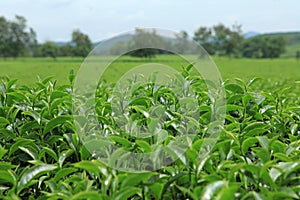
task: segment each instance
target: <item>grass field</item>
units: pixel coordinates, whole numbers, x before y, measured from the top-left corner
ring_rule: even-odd
[[[300,62],[295,59],[239,59],[221,58],[217,57],[212,59],[216,64],[220,72],[223,79],[241,78],[242,79],[247,80],[254,77],[260,77],[265,79],[278,80],[284,79],[293,81],[300,80]],[[54,79],[57,80],[59,85],[68,83],[68,74],[72,69],[76,73],[83,61],[83,58],[59,58],[56,60],[49,58],[24,58],[1,60],[0,63],[0,77],[8,76],[12,79],[19,79],[18,84],[24,84],[33,85],[38,79],[38,77],[43,78],[50,76],[54,76]],[[146,63],[145,62],[161,63],[179,70],[186,65],[186,61],[166,55],[163,56],[158,56],[151,60],[146,60],[138,58],[124,57],[117,60],[110,66],[108,71],[105,75],[106,79],[116,81],[116,72],[124,73],[133,67]]]
[[[19,79],[18,84],[27,84],[31,85],[38,80],[38,76],[42,78],[49,76],[55,76],[55,79],[58,80],[59,84],[63,84],[67,83],[66,77],[68,77],[70,70],[74,69],[75,71],[79,68],[80,64],[83,60],[82,58],[59,58],[55,61],[50,58],[19,58],[15,60],[13,59],[9,59],[0,61],[0,76],[2,77],[7,76],[12,79]]]

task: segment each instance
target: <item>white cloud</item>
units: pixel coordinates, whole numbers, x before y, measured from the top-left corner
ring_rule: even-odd
[[[177,30],[185,30],[192,34],[199,26],[210,26],[222,22],[229,26],[236,22],[243,24],[243,31],[251,31],[268,32],[284,30],[300,30],[300,25],[298,21],[300,17],[299,6],[300,8],[300,1],[296,0],[251,0],[253,1],[219,0],[202,1],[194,0],[147,0],[143,1],[139,0],[54,0],[50,1],[46,0],[0,0],[1,15],[11,19],[15,14],[23,15],[28,21],[28,25],[32,27],[37,31],[39,41],[43,41],[47,39],[56,40],[69,40],[73,29],[78,28],[89,34],[92,40],[99,40],[121,32],[131,30],[138,26],[143,27],[158,27]]]

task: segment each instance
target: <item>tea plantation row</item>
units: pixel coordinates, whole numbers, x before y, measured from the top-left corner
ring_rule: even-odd
[[[225,122],[217,142],[207,155],[198,160],[197,157],[205,137],[212,111],[212,101],[209,93],[196,88],[204,81],[187,75],[186,80],[194,87],[199,105],[201,115],[196,123],[200,130],[195,138],[188,142],[188,147],[182,156],[175,151],[171,153],[179,158],[169,165],[154,171],[135,173],[124,172],[109,168],[86,149],[76,132],[72,114],[72,85],[56,86],[56,82],[50,78],[40,81],[32,87],[17,84],[17,80],[6,79],[0,86],[0,195],[2,199],[110,199],[223,199],[300,199],[300,84],[296,82],[275,82],[254,78],[247,82],[237,79],[232,79],[224,82],[226,94],[226,111]],[[158,97],[149,83],[138,88],[138,97],[146,101],[136,101],[130,105],[134,110],[135,119],[143,125],[151,122],[147,115],[153,102],[161,103],[169,114],[163,127],[168,135],[162,145],[166,145],[176,138],[176,126],[183,118],[170,108],[178,105],[173,93],[162,87]],[[105,124],[113,142],[118,148],[142,153],[151,152],[155,143],[146,139],[135,140],[117,128],[109,104],[109,98],[112,92],[109,86],[99,85],[96,101],[99,124]],[[118,155],[112,154],[110,159],[123,160]]]

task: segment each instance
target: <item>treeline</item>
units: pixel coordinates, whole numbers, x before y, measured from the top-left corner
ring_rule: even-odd
[[[17,15],[14,20],[8,20],[4,17],[0,17],[0,56],[4,58],[11,57],[16,58],[20,56],[33,57],[51,57],[55,59],[59,56],[80,56],[84,57],[93,49],[93,45],[90,39],[87,35],[83,33],[79,30],[74,30],[71,35],[71,42],[64,45],[58,45],[50,41],[47,41],[41,44],[37,43],[37,35],[33,28],[27,26],[27,22],[25,18]]]
[[[148,44],[145,46],[151,46],[151,44],[158,44],[165,49],[174,49],[181,54],[194,54],[199,52],[192,43],[192,39],[202,46],[211,55],[233,57],[238,58],[242,57],[253,58],[278,58],[285,50],[286,40],[282,37],[269,37],[261,35],[255,37],[247,38],[244,37],[240,25],[235,25],[231,28],[219,23],[218,25],[211,27],[201,27],[195,31],[193,36],[189,36],[186,31],[181,31],[176,38],[171,40],[162,37],[153,30],[153,31],[138,29],[135,32],[130,41],[120,41],[110,48],[110,54],[118,55],[122,52],[126,52],[127,50],[134,49],[141,47],[141,44]],[[140,57],[146,57],[150,58],[157,54],[168,53],[155,49],[140,49],[128,53],[130,55]]]
[[[232,28],[224,26],[223,24],[219,24],[210,28],[204,27],[200,27],[194,34],[193,39],[198,42],[207,50],[209,54],[214,55],[226,56],[235,57],[260,58],[276,58],[280,56],[285,50],[286,42],[283,37],[268,37],[263,35],[259,35],[254,37],[246,38],[242,35],[241,25],[234,25]]]
[[[74,30],[71,35],[71,42],[67,43],[63,45],[58,45],[50,41],[46,41],[45,43],[38,45],[38,47],[37,54],[32,56],[45,57],[51,57],[55,59],[57,58],[55,57],[70,56],[78,56],[83,57],[87,56],[90,51],[92,50],[93,46],[93,45],[90,39],[87,35],[83,33],[79,30]]]
[[[173,43],[165,40],[154,32],[146,32],[141,29],[137,29],[130,42],[118,42],[110,48],[110,54],[117,54],[133,47],[131,46],[142,42],[158,43],[166,43],[165,45],[176,49],[182,54],[192,54],[193,52],[189,45],[192,39],[204,47],[207,52],[211,55],[234,57],[261,58],[278,58],[285,50],[286,42],[283,37],[269,37],[261,35],[249,38],[244,38],[240,25],[235,25],[231,27],[227,27],[221,23],[211,27],[199,27],[191,37],[186,31],[181,31],[178,35],[178,39]],[[93,45],[88,35],[84,34],[79,30],[74,30],[71,35],[71,41],[63,45],[58,45],[48,40],[42,44],[37,43],[36,32],[31,28],[27,26],[25,17],[20,16],[16,16],[14,20],[10,21],[0,16],[0,56],[5,58],[8,57],[28,56],[37,57],[50,57],[55,58],[59,56],[80,56],[84,57],[92,50]],[[146,50],[139,50],[129,53],[131,56],[146,57],[153,57],[155,54],[164,53],[158,50],[148,49]]]

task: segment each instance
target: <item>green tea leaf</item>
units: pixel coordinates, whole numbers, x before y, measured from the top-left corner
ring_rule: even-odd
[[[231,184],[233,185],[229,185],[229,186],[222,189],[219,193],[216,199],[221,200],[225,200],[234,199],[234,196],[237,190],[239,189],[239,185],[235,184]]]
[[[147,97],[138,97],[140,98],[136,98],[129,103],[129,106],[134,106],[138,105],[146,107],[149,107],[151,104],[151,99]]]
[[[152,151],[151,145],[148,144],[148,142],[141,140],[137,140],[135,141],[137,145],[141,147],[144,151],[146,153],[148,153]]]
[[[41,122],[41,118],[39,114],[35,111],[26,111],[22,112],[23,115],[27,115],[33,117],[38,123],[39,125]]]
[[[49,155],[56,161],[58,160],[58,157],[56,153],[51,149],[47,147],[43,147],[43,148],[39,154],[38,157],[38,159],[41,159],[45,154],[46,153]]]
[[[156,199],[161,199],[162,195],[163,187],[164,187],[162,183],[155,182],[157,183],[154,183],[150,186],[149,187],[152,192],[152,193]]]
[[[12,164],[8,162],[6,162],[0,161],[0,170],[7,170],[17,167],[17,166]]]
[[[15,186],[17,181],[16,178],[16,177],[9,169],[8,171],[4,170],[0,170],[0,175],[1,173],[0,180],[0,185],[2,185],[4,183],[10,183],[14,185]]]
[[[57,91],[57,89],[55,92],[54,90],[50,96],[50,102],[52,102],[56,99],[61,99],[63,97],[67,96],[67,93],[61,91]]]
[[[27,101],[27,97],[22,93],[18,92],[11,92],[7,93],[7,98],[12,100],[16,102],[25,102]]]
[[[33,144],[34,140],[22,138],[17,138],[17,140],[10,148],[9,152],[9,156],[13,154],[13,153],[19,149],[19,147],[23,146],[27,146],[28,145]]]
[[[150,116],[149,112],[148,112],[144,106],[131,106],[131,109],[135,110],[137,112],[141,113],[147,118],[151,117]]]
[[[204,189],[204,191],[201,198],[203,200],[209,200],[213,199],[213,198],[222,188],[227,187],[227,184],[229,184],[225,181],[215,181],[217,182],[209,183]]]
[[[258,139],[254,137],[251,137],[247,138],[247,139],[243,141],[242,146],[242,153],[245,154],[246,154],[249,148],[250,147],[254,145],[254,144],[258,142]]]
[[[74,153],[75,152],[71,149],[67,149],[69,150],[66,150],[60,153],[58,158],[58,162],[61,169],[66,158],[70,156],[70,155]]]
[[[30,146],[27,146],[23,147],[25,146],[20,146],[19,149],[20,149],[26,153],[31,157],[32,157],[33,160],[38,160],[38,153],[35,149]]]
[[[269,139],[265,136],[259,136],[255,137],[257,138],[260,144],[264,149],[268,150],[269,148]]]
[[[8,151],[9,150],[7,150],[2,147],[1,146],[0,144],[0,161],[1,159]]]
[[[235,93],[238,93],[243,94],[244,93],[244,89],[240,86],[236,84],[229,84],[225,86],[225,89]]]
[[[114,194],[113,197],[114,200],[126,200],[130,198],[132,196],[136,194],[138,194],[140,197],[141,190],[140,188],[132,187],[123,187],[122,189]]]
[[[249,130],[249,131],[245,133],[245,136],[251,137],[260,135],[261,134],[266,132],[267,130],[268,129],[260,128],[255,128],[251,130]]]
[[[71,120],[71,117],[69,116],[58,116],[58,117],[51,119],[46,125],[44,129],[44,133],[46,133],[50,131],[54,128],[58,126],[59,126],[63,125],[66,121]]]
[[[108,136],[108,138],[114,141],[127,147],[133,146],[132,145],[132,143],[126,139],[120,136],[114,135],[110,135],[112,136]]]
[[[35,178],[37,178],[43,174],[54,170],[57,169],[57,166],[50,165],[46,164],[43,164],[39,165],[33,166],[29,168],[25,168],[25,169],[21,177],[19,178],[17,186],[17,193],[19,194],[26,186],[30,184],[31,181]]]
[[[9,124],[10,124],[9,120],[5,119],[7,118],[1,117],[0,118],[0,126],[4,127]]]
[[[67,176],[77,171],[78,171],[78,169],[71,167],[67,167],[69,168],[63,168],[56,172],[54,178],[53,177],[54,182],[57,182],[64,178],[67,178]]]
[[[184,192],[182,193],[188,196],[192,199],[194,200],[198,200],[198,197],[194,194],[193,194],[191,190],[187,188],[179,186],[175,186],[182,192]]]
[[[255,129],[256,128],[263,128],[267,126],[267,125],[262,122],[254,122],[250,124],[249,124],[245,127],[243,131],[248,132],[251,130]]]
[[[155,175],[157,173],[153,172],[145,172],[143,173],[127,173],[127,175],[126,177],[123,181],[121,186],[124,187],[132,186],[136,186],[141,182],[147,182],[149,178]]]
[[[7,85],[7,89],[11,89],[15,84],[18,80],[19,79],[15,79],[8,81]]]
[[[254,151],[256,155],[263,163],[267,163],[270,159],[270,154],[267,149],[263,148],[253,148]]]
[[[226,106],[226,110],[227,112],[237,110],[244,110],[244,108],[242,106],[234,105],[227,104]]]
[[[251,79],[247,82],[246,86],[247,88],[250,87],[256,82],[260,80],[263,80],[261,79],[263,78],[255,77]]]
[[[89,200],[100,200],[102,199],[102,195],[97,192],[93,191],[84,191],[80,192],[71,197],[71,200],[84,200],[82,199]]]
[[[74,167],[82,169],[88,171],[90,173],[97,175],[99,175],[101,166],[100,163],[95,160],[90,161],[84,160],[81,161],[73,164]]]
[[[1,132],[0,137],[1,138],[3,138],[7,140],[7,141],[11,140],[15,140],[17,136],[12,131],[2,128],[0,128],[0,134]]]

